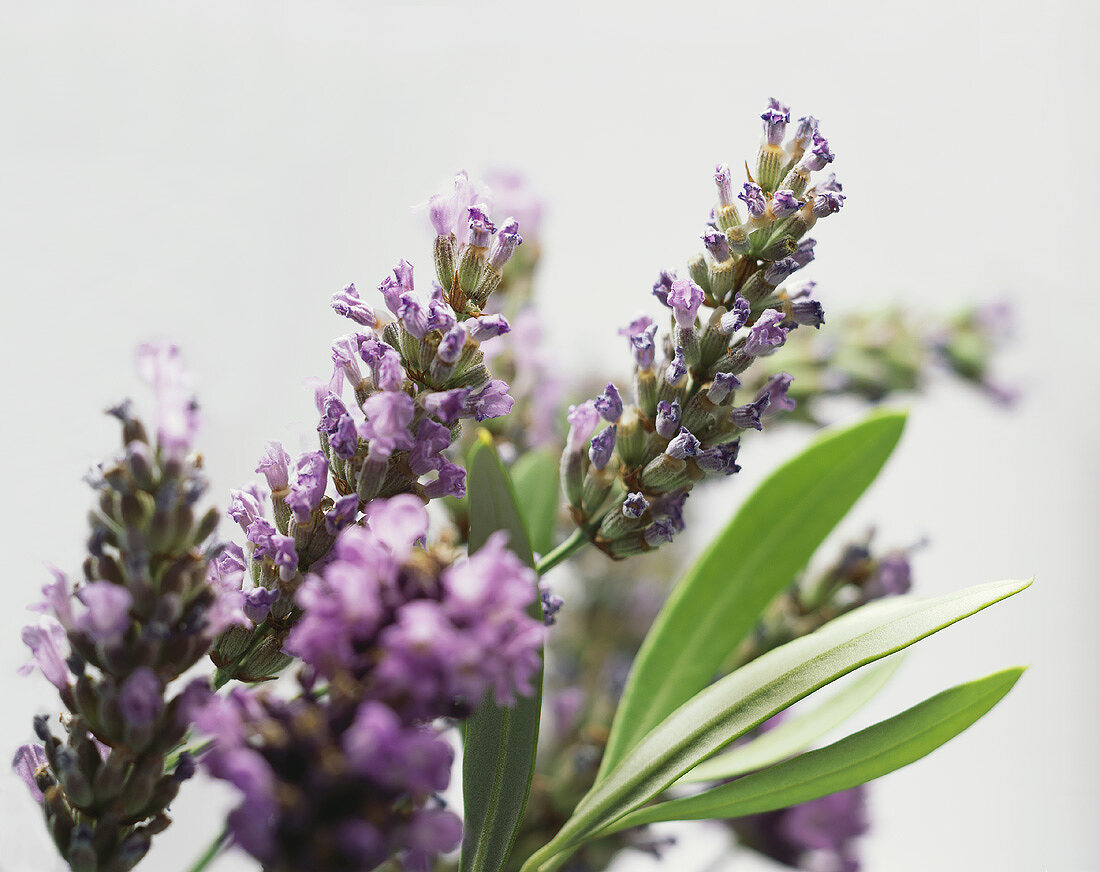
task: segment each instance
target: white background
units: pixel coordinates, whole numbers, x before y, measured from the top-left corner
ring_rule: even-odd
[[[874,830],[864,849],[868,870],[1100,870],[1097,830],[1097,429],[1096,166],[1097,7],[1084,1],[867,3],[568,5],[477,7],[353,2],[5,3],[0,28],[0,247],[3,497],[0,504],[6,607],[0,620],[0,675],[5,697],[0,749],[28,740],[31,714],[56,706],[46,682],[13,676],[25,656],[17,633],[45,577],[44,560],[77,570],[89,497],[79,477],[117,438],[101,409],[136,388],[131,348],[150,334],[175,338],[198,371],[208,423],[202,440],[216,497],[249,476],[262,443],[308,421],[311,401],[299,382],[326,369],[328,341],[341,330],[327,297],[352,279],[370,289],[402,255],[427,268],[430,240],[409,210],[459,167],[521,166],[550,201],[542,298],[562,370],[627,372],[615,327],[642,306],[657,269],[680,266],[693,251],[711,199],[714,162],[738,164],[755,149],[763,100],[772,94],[823,120],[849,200],[844,212],[822,224],[814,277],[833,312],[898,300],[935,310],[978,298],[1009,297],[1021,324],[1002,366],[1028,398],[1014,414],[1001,413],[963,389],[944,385],[916,404],[901,450],[852,518],[852,531],[876,520],[888,542],[931,537],[917,564],[919,589],[933,594],[996,578],[1038,576],[1031,591],[921,645],[871,714],[885,716],[944,686],[1020,662],[1033,666],[994,714],[946,748],[874,786]],[[193,781],[144,868],[177,872],[198,854],[228,794]],[[7,872],[56,868],[36,810],[18,783],[5,774],[0,799],[0,866]],[[797,437],[759,440],[737,487],[711,490],[712,527]],[[251,867],[235,856],[213,867],[222,872]],[[688,840],[697,855],[716,843]]]

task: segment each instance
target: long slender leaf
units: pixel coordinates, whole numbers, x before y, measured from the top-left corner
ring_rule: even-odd
[[[633,664],[613,725],[596,783],[609,773],[637,742],[680,705],[709,684],[737,645],[746,637],[769,602],[790,583],[825,538],[875,478],[900,438],[906,415],[896,412],[879,412],[848,428],[826,434],[802,453],[774,472],[746,501],[722,533],[679,582],[653,624]]]
[[[862,671],[849,685],[810,711],[794,716],[741,746],[722,753],[702,762],[679,779],[679,783],[695,783],[728,779],[767,767],[803,751],[815,740],[832,730],[860,709],[884,687],[902,662],[902,657],[898,656]]]
[[[819,750],[812,751],[695,796],[660,803],[625,816],[600,835],[655,821],[732,818],[788,807],[857,786],[905,766],[929,754],[977,721],[1008,693],[1025,669],[1013,668],[946,690],[894,717],[878,723]]]
[[[536,553],[545,554],[553,547],[553,541],[558,512],[560,486],[559,481],[559,458],[547,451],[534,451],[523,454],[515,463],[510,471],[518,501],[518,508],[526,524],[531,546]]]
[[[460,865],[461,872],[498,872],[503,868],[516,837],[530,789],[533,774],[540,715],[542,674],[540,669],[533,696],[518,699],[513,707],[498,707],[490,693],[467,722],[464,736],[463,787],[465,819]],[[509,546],[529,567],[534,565],[532,551],[508,475],[491,443],[479,440],[468,456],[468,490],[470,498],[469,551],[478,550],[495,530],[509,531]],[[541,607],[537,595],[531,611],[541,617]]]
[[[592,788],[554,839],[527,862],[526,870],[549,869],[580,843],[656,797],[683,774],[732,741],[800,699],[853,670],[898,651],[1027,587],[1031,581],[985,584],[929,600],[904,595],[864,606],[808,635],[769,652],[695,695],[643,738],[615,769]]]

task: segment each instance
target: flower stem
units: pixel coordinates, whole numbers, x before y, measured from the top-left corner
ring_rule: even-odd
[[[228,845],[230,840],[228,830],[224,828],[209,846],[202,856],[190,868],[187,872],[201,872],[207,868],[222,852]]]
[[[568,558],[582,547],[589,542],[588,536],[582,529],[578,528],[564,541],[539,560],[535,568],[538,574],[542,575]]]

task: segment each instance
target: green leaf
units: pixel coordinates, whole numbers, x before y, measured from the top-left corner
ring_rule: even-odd
[[[929,600],[904,595],[869,604],[833,621],[814,632],[771,651],[696,694],[645,736],[612,772],[592,788],[554,839],[527,862],[526,870],[554,868],[555,856],[569,853],[579,844],[658,796],[679,777],[735,739],[802,698],[855,669],[896,652],[1027,587],[1031,581],[985,584]]]
[[[875,478],[900,438],[906,420],[903,412],[877,412],[852,427],[825,434],[802,453],[778,469],[750,495],[721,534],[679,582],[653,624],[633,664],[624,693],[615,717],[596,783],[610,772],[637,742],[680,705],[710,683],[774,597],[789,585],[824,539]]]
[[[519,830],[533,775],[540,716],[542,673],[540,668],[534,695],[518,699],[513,707],[499,707],[489,694],[465,725],[463,769],[464,831],[460,865],[461,872],[498,872],[503,868]],[[509,546],[529,567],[534,565],[531,549],[508,475],[490,441],[479,440],[469,454],[467,471],[470,502],[469,548],[471,553],[480,548],[495,530],[506,530],[510,533]],[[536,593],[531,613],[541,619],[541,605]]]
[[[545,554],[552,548],[558,513],[559,497],[559,458],[547,451],[540,450],[522,454],[510,470],[518,500],[518,506],[528,531],[531,547],[536,553]]]
[[[846,687],[815,708],[790,718],[743,745],[715,756],[701,763],[683,776],[678,783],[693,783],[725,780],[767,767],[803,751],[818,738],[834,729],[860,709],[884,687],[904,659],[899,656],[864,670]]]
[[[726,819],[788,807],[857,786],[905,766],[929,754],[976,722],[1009,692],[1025,669],[1013,668],[946,690],[894,717],[881,722],[819,750],[815,750],[698,795],[657,804],[625,816],[600,835],[643,824],[666,820]]]

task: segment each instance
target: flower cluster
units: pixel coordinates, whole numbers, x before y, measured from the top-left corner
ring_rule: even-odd
[[[683,527],[682,507],[690,489],[705,476],[735,474],[742,432],[761,428],[765,417],[794,407],[787,394],[792,378],[777,373],[745,403],[738,393],[743,375],[757,359],[774,353],[798,325],[820,327],[824,319],[822,307],[803,290],[792,293],[778,286],[813,258],[814,242],[804,236],[819,218],[839,210],[844,198],[834,177],[809,189],[810,174],[834,159],[813,118],[802,118],[788,144],[782,145],[790,111],[773,100],[764,114],[765,135],[756,172],[735,199],[729,167],[717,168],[718,204],[702,237],[707,251],[689,263],[689,279],[662,272],[653,293],[671,312],[671,329],[660,344],[664,359],[658,364],[657,323],[642,314],[623,329],[634,359],[634,403],[628,406],[612,383],[599,397],[570,408],[570,430],[562,462],[563,485],[576,524],[610,557],[621,558],[658,547]],[[748,214],[743,217],[735,200],[743,200]]]
[[[68,713],[62,716],[65,739],[54,736],[45,715],[36,719],[35,730],[41,743],[21,747],[14,764],[42,806],[50,833],[61,855],[74,870],[123,872],[135,866],[149,848],[151,837],[169,825],[166,808],[195,766],[186,754],[166,773],[166,756],[182,741],[188,725],[180,716],[181,696],[170,697],[167,686],[204,656],[218,633],[240,616],[239,595],[220,586],[216,574],[207,572],[212,550],[208,543],[219,518],[214,508],[196,518],[196,505],[205,488],[196,459],[188,454],[197,425],[197,412],[176,347],[144,345],[139,351],[139,371],[155,388],[158,406],[155,444],[126,402],[111,412],[122,422],[124,454],[101,467],[91,476],[100,496],[93,512],[83,580],[74,587],[60,571],[43,590],[42,617],[22,632],[33,662],[57,688]]]
[[[514,404],[506,382],[490,377],[481,344],[509,332],[509,321],[501,314],[481,314],[471,300],[485,304],[510,256],[522,241],[513,218],[496,232],[484,206],[472,201],[473,191],[464,174],[457,177],[451,195],[432,197],[431,216],[440,234],[435,244],[440,281],[426,301],[414,289],[413,266],[403,259],[378,287],[389,313],[389,321],[363,302],[353,284],[333,296],[332,308],[362,329],[337,339],[332,346],[333,374],[316,389],[321,448],[292,459],[279,443],[270,443],[255,470],[266,478],[266,489],[255,485],[232,492],[228,514],[243,530],[247,546],[226,555],[226,571],[246,570],[251,580],[247,612],[255,628],[231,628],[211,655],[219,670],[218,685],[231,678],[257,682],[275,676],[290,660],[281,648],[300,612],[293,599],[305,573],[328,558],[337,533],[358,522],[368,501],[409,493],[426,500],[465,494],[465,470],[447,455],[465,420],[481,422],[507,414]],[[443,249],[452,253],[448,275],[438,257]]]
[[[538,594],[535,574],[507,549],[499,532],[471,557],[452,564],[442,552],[419,546],[427,534],[428,514],[417,496],[403,495],[370,503],[364,525],[351,527],[337,537],[331,561],[304,582],[296,597],[304,615],[291,632],[285,648],[303,660],[303,696],[289,703],[237,690],[228,697],[210,697],[197,707],[195,722],[217,740],[204,762],[212,774],[239,787],[245,801],[229,818],[236,841],[270,870],[358,870],[372,868],[399,853],[408,869],[426,869],[436,854],[455,848],[462,832],[458,818],[434,796],[448,785],[453,752],[432,722],[439,718],[465,718],[488,692],[502,706],[532,691],[531,680],[539,667],[543,628],[528,612]],[[313,690],[322,679],[328,688],[323,696]]]

